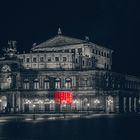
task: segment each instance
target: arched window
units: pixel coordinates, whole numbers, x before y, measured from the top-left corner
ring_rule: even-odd
[[[60,78],[56,78],[55,81],[55,87],[56,89],[60,89],[61,87],[61,79]]]
[[[44,82],[44,89],[49,89],[50,87],[50,80],[49,79],[45,79]]]
[[[34,89],[39,89],[39,83],[38,79],[35,79],[34,82]]]
[[[24,79],[23,89],[24,88],[25,89],[29,89],[29,80],[28,79]]]
[[[67,88],[71,88],[72,86],[72,82],[71,78],[66,78],[65,81],[65,87]]]

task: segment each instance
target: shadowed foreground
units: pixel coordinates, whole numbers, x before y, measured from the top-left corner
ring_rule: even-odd
[[[138,115],[122,115],[93,115],[93,116],[82,118],[75,118],[71,119],[66,117],[67,118],[61,119],[57,119],[54,117],[47,119],[37,118],[39,119],[33,120],[28,119],[24,120],[21,120],[17,118],[9,120],[9,121],[3,119],[0,123],[0,140],[41,140],[39,139],[47,140],[51,139],[52,140],[56,139],[59,140],[85,140],[89,139],[96,140],[131,140],[139,139],[140,121],[140,116]]]

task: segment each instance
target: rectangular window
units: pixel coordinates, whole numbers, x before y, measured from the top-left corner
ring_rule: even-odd
[[[82,52],[82,48],[78,48],[78,53],[81,53]]]
[[[26,61],[27,63],[31,61],[30,60],[29,58],[26,58]]]
[[[109,65],[107,63],[106,68],[109,69]]]
[[[23,62],[23,58],[20,58],[20,62]]]
[[[104,57],[106,57],[106,52],[104,52]]]
[[[71,52],[74,53],[75,53],[75,49],[72,49]]]
[[[104,67],[106,70],[106,65],[107,65],[105,62]]]
[[[107,56],[109,59],[109,54],[107,52]]]
[[[44,62],[44,57],[40,57],[40,62]]]
[[[101,52],[102,57],[103,56],[103,52]]]
[[[59,62],[57,61],[59,61],[59,57],[55,57],[55,61]]]
[[[62,50],[58,50],[55,52],[62,52]]]
[[[51,62],[51,57],[48,57],[48,62]]]
[[[37,58],[35,56],[33,59],[33,62],[37,62]]]
[[[83,66],[84,64],[84,59],[83,61]]]
[[[70,53],[69,52],[68,48],[67,50],[65,50],[66,53]]]
[[[63,57],[63,62],[66,62],[66,57]]]
[[[76,63],[78,63],[78,59],[76,57],[75,62]]]
[[[96,50],[96,55],[98,52],[98,50]]]

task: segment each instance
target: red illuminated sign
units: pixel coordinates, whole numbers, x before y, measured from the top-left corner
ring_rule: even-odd
[[[72,104],[73,96],[73,92],[61,91],[55,91],[54,94],[55,103],[62,104]]]

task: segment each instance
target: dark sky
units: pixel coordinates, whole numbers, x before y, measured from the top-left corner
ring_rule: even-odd
[[[115,71],[135,75],[140,75],[140,55],[139,53],[140,47],[139,43],[140,39],[140,10],[138,0],[90,0],[92,1],[84,0],[86,1],[78,0],[55,0],[57,1],[49,0],[51,1],[45,0],[44,1],[38,0],[39,1],[31,0],[8,0],[0,0],[0,48],[7,44],[7,40],[17,40],[18,44],[17,44],[19,51],[29,50],[34,42],[39,43],[48,39],[56,35],[58,27],[60,26],[62,30],[64,35],[80,38],[84,40],[84,36],[89,36],[90,40],[95,43],[105,46],[114,50],[113,61],[113,71]]]

